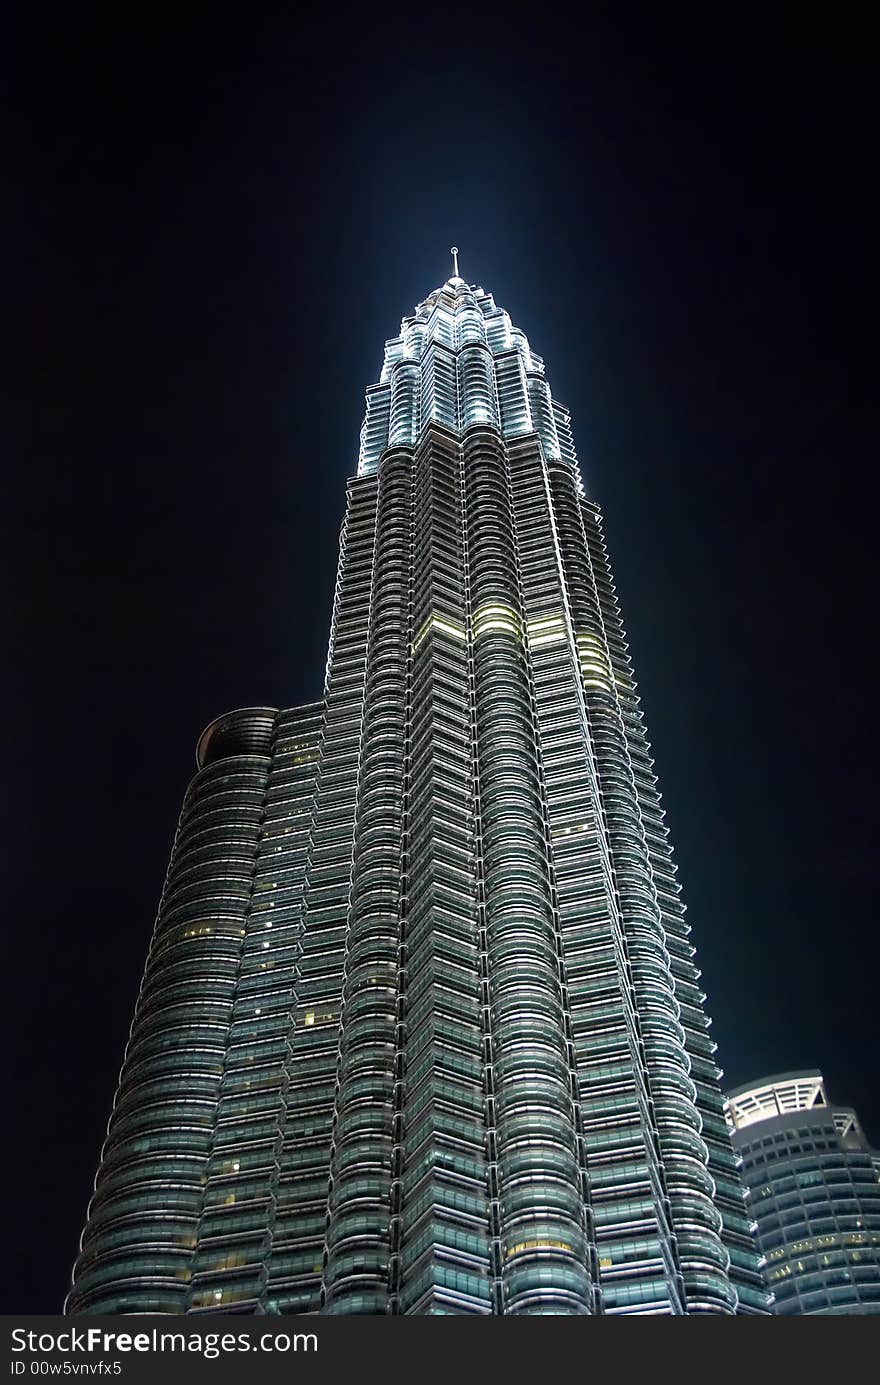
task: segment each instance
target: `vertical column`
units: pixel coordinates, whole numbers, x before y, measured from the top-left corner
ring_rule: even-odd
[[[469,703],[460,460],[457,442],[433,428],[425,436],[415,458],[412,687],[408,750],[406,968],[406,1034],[403,1076],[404,1131],[400,1157],[400,1312],[407,1314],[489,1313],[492,1301],[486,1170],[480,968],[474,871],[472,757]]]
[[[414,362],[400,361],[394,367],[391,379],[391,399],[388,441],[390,447],[412,446],[415,442],[419,427],[420,366]]]
[[[302,1026],[303,1006],[298,993],[307,864],[323,736],[323,704],[316,704],[279,713],[248,942],[242,966],[237,1009],[254,1040],[282,1037],[271,1175],[269,1181],[269,1215],[259,1308],[267,1312],[314,1312],[320,1301],[316,1279],[322,1263],[332,1098],[309,1080],[309,1071],[332,1044],[335,1055],[334,1032],[324,1010],[310,1001],[312,1027]],[[270,1074],[262,1071],[262,1062],[244,1053],[233,1078],[238,1088],[249,1095],[255,1113],[270,1103]],[[235,1160],[246,1170],[254,1153],[244,1148]],[[239,1208],[246,1226],[248,1209]]]
[[[345,950],[350,902],[358,768],[360,760],[369,612],[375,544],[377,478],[373,474],[349,483],[347,511],[342,534],[326,687],[324,733],[307,867],[305,923],[297,958],[297,1004],[288,1038],[290,1082],[277,1197],[279,1209],[294,1211],[315,1199],[323,1177],[325,1202],[330,1196],[331,1147],[337,1080]],[[320,1231],[297,1278],[297,1293],[311,1295],[312,1311],[317,1311],[322,1299],[323,1240]],[[301,1111],[313,1129],[305,1163],[302,1142]],[[279,1281],[281,1266],[273,1261],[272,1285]]]
[[[350,915],[347,937],[338,1087],[333,1142],[331,1220],[327,1235],[326,1310],[333,1314],[388,1312],[393,1124],[401,904],[402,833],[409,592],[411,453],[393,451],[385,455],[379,469],[375,555],[372,587]]]
[[[503,1313],[586,1314],[591,1298],[574,1106],[571,1092],[554,914],[528,666],[523,645],[523,623],[506,458],[495,434],[474,429],[465,438],[464,451],[481,849],[489,962],[488,992],[491,1008],[492,1071],[501,1241]]]
[[[457,378],[456,358],[452,350],[433,340],[428,344],[421,361],[421,421],[425,425],[431,422],[437,423],[450,430],[456,430],[458,425]]]
[[[463,432],[474,425],[490,425],[494,428],[499,428],[499,408],[491,353],[486,346],[469,345],[462,348],[458,357],[459,406],[460,428]]]
[[[532,419],[540,437],[545,457],[557,459],[560,455],[560,446],[552,398],[549,386],[543,376],[530,373],[528,377],[528,393]]]

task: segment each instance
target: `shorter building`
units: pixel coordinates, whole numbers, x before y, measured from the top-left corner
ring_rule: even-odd
[[[757,1230],[767,1286],[774,1296],[775,1314],[880,1314],[880,1154],[870,1148],[854,1110],[829,1104],[821,1072],[806,1071],[781,1074],[733,1090],[728,1096],[726,1110]]]

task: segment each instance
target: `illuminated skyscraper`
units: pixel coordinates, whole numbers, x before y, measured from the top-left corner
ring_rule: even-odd
[[[490,295],[459,278],[456,273],[426,299],[387,345],[380,381],[368,389],[358,474],[349,481],[323,702],[286,711],[258,708],[226,714],[200,738],[197,773],[186,796],[67,1311],[573,1314],[762,1312],[766,1302],[723,1108],[716,1063],[595,502],[584,497],[567,410],[552,395],[541,358]]]
[[[829,1104],[822,1074],[813,1070],[783,1074],[738,1088],[729,1095],[728,1114],[734,1129],[733,1144],[743,1159],[743,1172],[765,1262],[767,1283],[774,1296],[773,1311],[779,1315],[806,1314],[864,1315],[880,1313],[880,1153],[871,1149],[853,1109]]]

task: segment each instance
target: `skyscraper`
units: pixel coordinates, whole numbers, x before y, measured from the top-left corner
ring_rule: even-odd
[[[750,1192],[750,1205],[758,1227],[759,1244],[765,1258],[767,1285],[774,1295],[773,1311],[778,1314],[835,1314],[858,1315],[880,1313],[880,1154],[871,1149],[853,1109],[829,1104],[822,1074],[814,1070],[782,1074],[732,1090],[728,1103],[734,1146],[743,1158],[743,1175]]]
[[[454,275],[420,304],[386,347],[380,381],[368,389],[357,476],[349,481],[323,702],[288,710],[252,708],[222,716],[199,739],[197,773],[186,795],[67,1311],[573,1314],[764,1312],[766,1301],[723,1107],[719,1078],[596,505],[584,495],[567,411],[552,395],[541,358],[490,295],[459,277]]]

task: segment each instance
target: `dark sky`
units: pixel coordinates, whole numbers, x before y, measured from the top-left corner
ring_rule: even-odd
[[[5,1310],[57,1311],[67,1287],[198,731],[217,713],[244,704],[288,705],[320,695],[345,478],[354,468],[364,392],[402,315],[448,275],[453,241],[465,276],[491,290],[544,356],[555,394],[570,406],[588,489],[605,507],[609,544],[723,1064],[731,1085],[778,1070],[821,1065],[836,1099],[854,1104],[880,1140],[876,1038],[877,558],[876,223],[871,220],[876,72],[853,12],[751,11],[740,5],[627,11],[584,8],[581,34],[550,7],[419,6],[396,12],[246,7],[38,6],[3,25],[4,192],[0,234],[7,364],[2,374],[6,501],[4,896],[9,943],[2,972],[7,1082]]]

